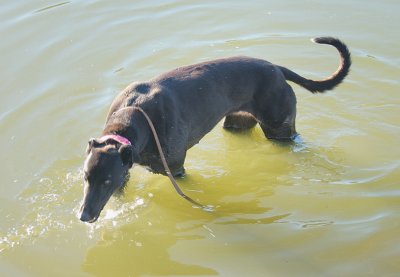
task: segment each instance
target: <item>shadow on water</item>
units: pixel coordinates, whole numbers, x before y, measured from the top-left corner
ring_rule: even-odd
[[[94,247],[90,248],[82,265],[82,270],[97,276],[109,276],[116,273],[121,276],[168,275],[186,276],[191,275],[220,275],[215,269],[205,266],[203,261],[182,261],[182,257],[174,257],[172,249],[178,245],[186,244],[190,245],[197,241],[207,241],[214,238],[214,232],[206,226],[226,225],[235,229],[235,225],[259,224],[260,225],[273,223],[287,216],[286,214],[275,216],[265,216],[273,209],[269,207],[263,207],[259,201],[249,200],[234,202],[222,199],[239,197],[239,192],[225,196],[205,193],[202,197],[213,203],[222,203],[212,212],[206,212],[202,210],[190,207],[189,203],[179,197],[172,190],[167,193],[159,191],[153,199],[153,203],[148,203],[148,207],[139,214],[135,214],[136,218],[132,223],[101,230],[101,238]],[[200,176],[194,176],[179,182],[182,187],[187,188],[194,182],[201,180]],[[124,221],[123,217],[133,217],[132,213],[126,213],[116,220],[119,222]],[[159,181],[165,189],[165,185],[169,185],[168,180],[164,179]],[[260,190],[257,195],[266,196],[271,193]],[[191,253],[197,249],[190,249]],[[209,255],[215,255],[210,251]]]
[[[169,252],[170,247],[171,248],[179,241],[198,239],[195,237],[187,237],[178,235],[179,231],[174,222],[158,222],[152,221],[151,226],[149,222],[142,222],[140,219],[133,223],[111,230],[103,231],[101,239],[96,245],[88,250],[85,260],[82,265],[82,270],[97,276],[109,276],[117,274],[119,276],[168,275],[218,275],[215,270],[200,265],[192,264],[188,264],[173,260]]]
[[[144,178],[142,169],[134,169],[124,198],[131,198],[133,194],[137,196],[149,190],[151,197],[142,194],[146,207],[138,212],[130,210],[115,217],[115,226],[108,228],[101,228],[101,239],[89,249],[81,270],[99,276],[108,276],[115,274],[122,276],[163,275],[185,276],[190,275],[217,275],[221,274],[204,261],[186,258],[184,251],[199,252],[198,248],[191,249],[198,243],[214,240],[217,245],[228,239],[225,234],[235,232],[241,236],[247,236],[253,232],[244,226],[267,226],[289,216],[289,213],[277,214],[264,201],[274,194],[277,185],[276,174],[284,174],[291,166],[286,162],[280,160],[272,175],[266,173],[252,174],[254,169],[251,155],[246,158],[238,156],[236,151],[232,151],[213,153],[213,145],[207,144],[208,151],[195,151],[188,157],[187,168],[188,176],[178,180],[179,186],[189,195],[203,204],[214,206],[214,212],[206,212],[197,208],[192,208],[190,204],[175,193],[167,178],[146,173]],[[254,231],[253,244],[266,239]],[[177,258],[175,253],[183,244],[185,248]],[[249,145],[249,151],[258,151],[253,140],[253,145]],[[242,135],[237,140],[252,140],[249,136]],[[214,160],[213,155],[225,157]],[[202,162],[203,154],[207,162]],[[146,190],[143,186],[142,181],[146,183]],[[208,256],[216,255],[209,251]],[[236,171],[226,172],[231,168]],[[249,165],[244,167],[241,163]],[[268,158],[264,162],[269,163]]]

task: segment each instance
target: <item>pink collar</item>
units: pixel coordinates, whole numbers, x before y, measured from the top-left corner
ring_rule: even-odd
[[[124,145],[131,145],[131,142],[126,138],[122,136],[118,135],[105,135],[98,139],[99,144],[100,143],[103,143],[109,139],[111,139]]]

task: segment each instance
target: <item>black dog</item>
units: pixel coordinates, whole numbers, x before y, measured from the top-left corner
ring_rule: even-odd
[[[94,222],[113,193],[123,187],[127,180],[128,172],[134,163],[145,166],[155,173],[166,174],[149,125],[144,116],[136,107],[140,107],[150,117],[159,136],[161,145],[171,172],[175,176],[184,175],[184,162],[187,150],[199,142],[219,121],[225,117],[224,128],[249,129],[259,123],[266,137],[270,139],[283,140],[292,140],[297,134],[295,128],[296,106],[296,97],[291,87],[286,81],[291,81],[314,93],[334,89],[348,74],[351,63],[350,54],[345,44],[336,38],[323,37],[314,39],[316,43],[333,45],[340,52],[341,62],[338,70],[329,78],[319,81],[305,79],[287,68],[272,64],[264,60],[247,57],[235,57],[215,60],[178,68],[163,74],[147,82],[133,83],[120,93],[112,103],[101,139],[90,139],[87,151],[87,157],[84,164],[85,186],[80,218],[84,222]]]

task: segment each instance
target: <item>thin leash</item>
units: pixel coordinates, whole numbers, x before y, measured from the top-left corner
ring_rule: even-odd
[[[164,167],[164,169],[167,175],[174,187],[178,194],[196,206],[203,209],[204,210],[208,211],[212,211],[213,207],[212,206],[204,205],[194,200],[185,194],[180,188],[173,176],[166,160],[164,153],[163,153],[160,141],[154,126],[151,120],[146,112],[141,108],[137,106],[135,106],[131,108],[133,108],[139,111],[143,114],[147,121],[153,134],[162,163]]]

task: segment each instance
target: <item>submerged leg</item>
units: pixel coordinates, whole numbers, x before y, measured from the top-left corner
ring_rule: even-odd
[[[266,138],[276,140],[286,141],[290,141],[294,140],[297,136],[298,135],[295,129],[294,125],[289,124],[285,123],[279,126],[272,126],[268,124],[261,123],[260,125],[263,131]]]
[[[185,177],[186,173],[185,168],[182,166],[180,169],[176,170],[173,172],[172,173],[173,177],[180,178],[181,178]]]
[[[277,113],[278,117],[270,114],[268,117],[263,116],[260,120],[260,125],[266,138],[271,139],[285,141],[291,141],[296,138],[297,134],[295,126],[296,112],[296,107],[295,104],[293,104],[286,106],[286,113],[282,114]]]

